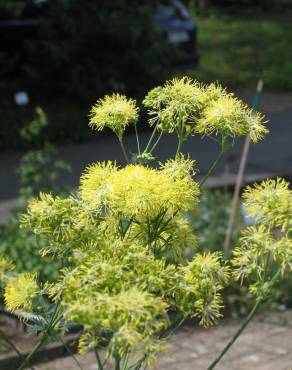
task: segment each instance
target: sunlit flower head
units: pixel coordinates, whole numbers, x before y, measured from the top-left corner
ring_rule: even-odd
[[[143,102],[152,118],[149,121],[151,125],[158,122],[158,126],[161,131],[172,132],[176,130],[180,130],[182,126],[186,126],[191,125],[191,116],[198,112],[201,105],[201,97],[202,93],[199,84],[187,77],[184,77],[180,79],[176,78],[168,82],[162,87],[155,88],[148,93]]]
[[[292,224],[292,193],[289,187],[289,183],[280,177],[274,180],[269,179],[253,186],[248,186],[243,193],[244,205],[248,214],[259,222],[267,224],[271,227],[278,227],[285,231],[291,230]]]
[[[197,205],[199,190],[198,186],[188,175],[177,179],[170,170],[159,170],[146,167],[139,165],[130,165],[121,169],[111,171],[101,184],[99,179],[103,178],[96,175],[104,169],[104,164],[97,164],[87,170],[86,176],[82,178],[80,189],[80,193],[84,200],[91,202],[92,206],[96,206],[97,193],[103,192],[104,205],[112,212],[118,213],[130,218],[135,215],[144,215],[144,217],[152,217],[158,214],[166,208],[170,213],[180,211],[186,211]]]
[[[36,280],[38,275],[34,273],[21,273],[20,275],[14,276],[9,279],[5,289],[4,297],[6,306],[7,306],[8,310],[12,311],[20,309],[31,310],[33,301],[37,294],[39,289]]]
[[[196,161],[189,158],[189,157],[186,158],[181,154],[174,159],[170,159],[164,163],[160,163],[160,166],[162,170],[166,173],[170,174],[173,178],[181,178],[188,177],[192,178],[195,174],[195,169],[194,171]]]
[[[82,175],[80,179],[80,194],[82,199],[89,203],[95,208],[102,206],[104,201],[106,201],[109,190],[109,180],[113,174],[117,172],[118,168],[115,162],[107,161],[109,162],[98,162],[91,165],[87,167],[85,171]]]
[[[138,119],[138,109],[136,105],[136,101],[132,99],[128,99],[126,96],[118,94],[114,94],[111,96],[106,95],[103,99],[99,99],[96,104],[92,108],[90,114],[90,119],[89,126],[99,131],[104,129],[104,127],[108,127],[113,131],[120,137],[122,136],[124,132],[126,127],[130,124],[135,124]]]
[[[229,279],[229,269],[224,263],[222,256],[218,253],[207,253],[205,254],[199,254],[185,266],[181,267],[182,275],[183,280],[177,294],[179,295],[178,299],[182,306],[182,310],[192,316],[197,316],[201,318],[200,323],[205,326],[208,326],[217,322],[217,321],[221,316],[220,310],[222,307],[222,300],[220,292]]]
[[[201,85],[202,91],[203,93],[201,99],[202,104],[202,108],[204,108],[210,103],[219,99],[223,97],[228,97],[226,96],[233,97],[233,93],[228,93],[227,90],[217,83],[210,83],[212,84]]]
[[[138,350],[145,340],[149,339],[167,326],[168,322],[166,311],[168,305],[159,298],[154,296],[135,287],[123,290],[116,294],[101,293],[95,292],[90,296],[83,295],[78,300],[78,302],[72,301],[67,302],[66,318],[83,324],[86,330],[93,332],[99,327],[102,327],[109,332],[113,333],[113,337],[111,341],[112,350],[116,353],[123,355],[127,350],[131,351]],[[95,340],[86,334],[86,340],[81,340],[80,347],[81,352],[85,352],[90,346],[90,339]]]
[[[238,99],[230,95],[226,96],[223,96],[210,102],[203,111],[201,116],[196,125],[195,131],[203,135],[211,136],[213,134],[225,137],[237,138],[249,134],[253,142],[256,142],[261,139],[268,131],[262,122],[264,117],[259,113],[254,113]]]

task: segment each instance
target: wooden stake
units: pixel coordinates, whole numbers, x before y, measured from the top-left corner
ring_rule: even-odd
[[[245,139],[243,148],[238,172],[234,191],[233,196],[230,215],[227,229],[223,247],[224,253],[227,254],[229,253],[230,245],[232,234],[235,218],[239,197],[245,170],[248,154],[250,146],[250,142],[251,140],[249,135]],[[252,108],[255,112],[258,108],[263,87],[263,81],[259,79],[257,86],[256,94],[254,100]]]

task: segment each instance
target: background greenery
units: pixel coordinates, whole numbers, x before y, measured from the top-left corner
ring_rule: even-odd
[[[24,148],[24,144],[15,133],[23,124],[31,119],[33,110],[36,105],[41,105],[47,113],[51,123],[47,131],[48,138],[54,142],[83,141],[90,137],[87,125],[87,113],[94,100],[105,93],[119,90],[139,99],[151,87],[163,80],[174,75],[186,74],[205,82],[217,80],[228,87],[239,87],[254,86],[258,78],[264,78],[266,89],[292,89],[292,30],[290,26],[292,21],[292,8],[249,6],[208,7],[202,8],[194,6],[195,2],[190,2],[190,7],[198,26],[198,49],[200,56],[199,64],[177,68],[170,57],[177,58],[175,49],[171,55],[162,38],[153,25],[151,6],[142,1],[138,2],[117,0],[100,2],[98,7],[91,0],[51,0],[50,6],[44,14],[38,37],[26,43],[27,56],[20,75],[6,73],[9,68],[13,71],[15,60],[10,58],[11,67],[1,68],[2,74],[0,84],[0,109],[1,115],[0,150]],[[15,92],[23,89],[29,92],[31,103],[25,108],[15,106],[13,96]]]

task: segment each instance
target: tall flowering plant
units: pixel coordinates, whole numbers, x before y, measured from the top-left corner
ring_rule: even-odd
[[[168,337],[188,317],[196,317],[202,326],[216,324],[221,315],[222,302],[221,291],[231,278],[251,280],[250,289],[257,297],[256,309],[267,296],[275,281],[291,267],[292,258],[290,234],[291,194],[284,180],[270,181],[254,188],[248,188],[244,196],[248,211],[257,220],[257,225],[246,230],[230,264],[220,253],[198,253],[196,239],[186,214],[197,207],[202,186],[225,151],[241,136],[249,135],[255,143],[263,138],[267,131],[261,114],[252,112],[247,106],[216,84],[202,85],[186,77],[173,80],[150,91],[143,102],[149,113],[149,123],[154,129],[145,148],[141,148],[137,127],[139,112],[135,101],[117,93],[97,101],[90,113],[90,126],[98,131],[108,127],[116,134],[127,162],[126,166],[120,167],[114,162],[100,162],[90,165],[82,175],[78,192],[64,199],[43,193],[29,203],[26,214],[22,218],[22,227],[31,229],[42,242],[41,254],[54,256],[64,263],[57,282],[39,286],[36,275],[26,274],[6,277],[5,302],[9,310],[25,310],[37,315],[37,329],[44,332],[35,348],[18,369],[24,369],[30,362],[33,355],[51,335],[61,337],[68,324],[75,322],[83,327],[78,346],[81,353],[91,350],[95,352],[98,368],[102,370],[113,360],[115,370],[137,370],[153,362],[156,354],[163,349]],[[181,153],[183,142],[193,135],[212,136],[221,146],[218,157],[200,183],[195,181],[195,162]],[[150,165],[162,135],[177,133],[178,145],[174,158],[154,166]],[[131,164],[123,139],[126,127],[134,125],[137,141],[137,154]],[[214,368],[231,344],[209,368]]]

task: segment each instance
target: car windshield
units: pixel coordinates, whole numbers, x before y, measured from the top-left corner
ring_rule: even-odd
[[[184,18],[188,18],[188,13],[186,9],[183,4],[179,1],[173,0],[174,1],[160,0],[158,1],[157,2],[157,12],[158,12],[160,16],[167,18],[179,17]]]

